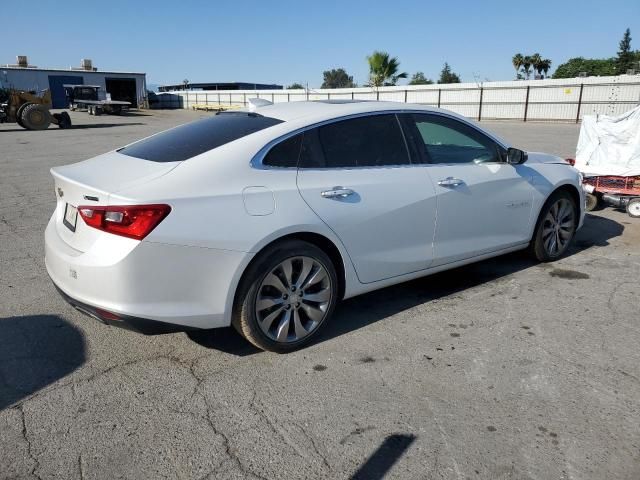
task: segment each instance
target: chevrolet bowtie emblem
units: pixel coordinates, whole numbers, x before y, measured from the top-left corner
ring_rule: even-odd
[[[59,197],[63,198],[64,194],[63,190],[59,187],[58,186],[57,190]]]

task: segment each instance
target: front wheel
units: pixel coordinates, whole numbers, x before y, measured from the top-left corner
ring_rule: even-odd
[[[557,260],[566,252],[575,235],[578,224],[578,208],[572,196],[567,191],[556,191],[545,203],[541,211],[530,247],[531,254],[539,261],[546,262]]]
[[[601,202],[600,198],[597,194],[587,193],[586,196],[586,204],[585,209],[588,213],[589,212],[596,210],[600,206]]]
[[[290,352],[307,344],[315,337],[331,315],[338,300],[337,275],[331,259],[315,245],[300,241],[286,241],[269,248],[260,254],[248,269],[239,287],[235,303],[232,324],[246,339],[259,348],[280,353]]]

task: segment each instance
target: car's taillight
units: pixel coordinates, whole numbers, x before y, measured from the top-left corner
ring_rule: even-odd
[[[567,158],[564,160],[572,166],[575,166],[576,161],[574,160],[576,159],[571,158]]]
[[[144,238],[170,213],[171,209],[170,205],[160,204],[154,204],[152,205],[110,206],[103,207],[95,206],[78,206],[78,211],[86,224],[91,227],[107,232],[139,240]]]

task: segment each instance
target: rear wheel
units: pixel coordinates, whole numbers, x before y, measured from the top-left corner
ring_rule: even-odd
[[[248,269],[239,288],[234,307],[233,325],[246,339],[259,348],[265,350],[283,353],[295,350],[307,344],[315,337],[331,315],[337,302],[338,292],[336,271],[329,257],[320,249],[314,245],[300,241],[287,241],[269,248],[258,257]]]
[[[46,106],[38,104],[28,104],[22,111],[20,117],[24,128],[31,130],[43,130],[48,128],[51,122],[51,114]]]
[[[554,261],[562,256],[567,250],[575,235],[578,224],[578,209],[575,201],[569,193],[561,190],[553,193],[544,205],[541,211],[530,247],[530,251],[537,260],[544,262]]]
[[[629,215],[630,216],[634,218],[640,218],[640,198],[632,198],[627,205],[626,210]]]
[[[62,112],[58,114],[54,114],[54,117],[57,121],[59,128],[63,129],[70,128],[72,124],[71,119],[68,113],[66,112]]]

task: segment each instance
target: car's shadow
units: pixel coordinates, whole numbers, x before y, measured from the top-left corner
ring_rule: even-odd
[[[463,291],[501,278],[539,264],[524,252],[515,252],[472,264],[402,283],[343,301],[337,308],[332,319],[313,343],[320,343],[364,327],[419,305]],[[566,256],[572,256],[593,246],[607,246],[609,239],[622,235],[624,226],[617,222],[600,216],[587,215],[584,226],[578,233]],[[232,328],[224,329],[195,331],[187,333],[191,339],[203,346],[242,356],[260,352],[239,336]]]
[[[85,362],[86,355],[84,338],[80,330],[62,318],[56,315],[33,315],[0,318],[0,411],[73,372]]]

